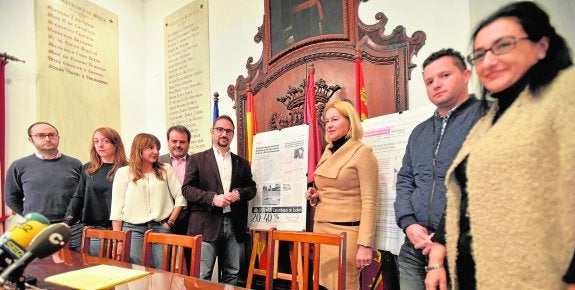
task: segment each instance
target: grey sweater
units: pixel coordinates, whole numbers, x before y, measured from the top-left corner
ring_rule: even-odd
[[[31,212],[37,212],[47,217],[52,223],[62,221],[66,212],[69,202],[77,187],[82,169],[82,165],[80,161],[76,159],[62,154],[61,157],[54,159],[40,159],[34,154],[14,161],[8,169],[6,174],[5,189],[5,200],[7,205],[13,210],[20,215],[24,215]]]

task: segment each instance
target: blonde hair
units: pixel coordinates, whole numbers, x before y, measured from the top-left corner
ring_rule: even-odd
[[[359,140],[363,137],[363,129],[361,125],[360,120],[355,109],[351,103],[345,100],[341,100],[327,104],[323,111],[323,118],[326,119],[326,114],[329,109],[333,108],[337,110],[341,114],[348,119],[350,125],[350,129],[346,135],[346,139]],[[325,135],[325,139],[328,143],[332,143],[333,140],[329,140],[327,133]]]

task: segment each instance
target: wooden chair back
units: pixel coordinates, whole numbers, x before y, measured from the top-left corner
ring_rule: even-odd
[[[200,266],[202,239],[202,235],[190,236],[153,232],[151,229],[145,232],[144,237],[142,257],[143,265],[150,267],[151,265],[152,251],[152,244],[158,244],[163,245],[163,260],[161,268],[162,270],[181,274],[188,274],[184,272],[183,262],[189,251],[190,259],[190,265],[188,265],[189,271],[189,275],[193,277],[199,277],[200,271]]]
[[[270,229],[249,229],[251,234],[252,240],[252,248],[246,281],[246,288],[251,290],[253,281],[254,275],[262,276],[266,277],[268,275],[267,266],[267,260],[264,261],[264,253],[267,256],[268,237],[267,235]],[[266,247],[261,251],[265,251],[260,254],[259,250],[262,247]],[[258,264],[256,267],[256,258],[258,260]],[[265,259],[272,259],[274,258],[265,257]]]
[[[267,269],[268,273],[274,273],[277,265],[276,256],[274,252],[278,248],[273,245],[277,242],[288,242],[291,247],[290,257],[291,267],[291,289],[310,289],[319,290],[320,255],[322,246],[334,246],[338,247],[338,289],[342,290],[345,289],[345,278],[346,272],[345,268],[346,258],[346,234],[342,232],[338,235],[307,232],[287,231],[275,230],[271,229],[268,233],[268,257],[269,257]],[[273,285],[274,277],[268,274],[266,277],[266,289],[274,289]],[[309,278],[310,261],[313,265],[313,269],[312,286],[309,285]]]
[[[88,227],[84,227],[83,233],[81,253],[84,255],[90,255],[90,238],[98,239],[100,242],[98,257],[126,262],[130,262],[130,251],[132,230],[124,231],[118,231],[102,229],[96,229]],[[118,247],[122,247],[121,255],[116,255]]]

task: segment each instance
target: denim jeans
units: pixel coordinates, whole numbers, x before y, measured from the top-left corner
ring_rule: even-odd
[[[89,254],[92,256],[99,256],[100,239],[94,238],[90,238],[90,243]]]
[[[222,221],[223,225],[216,241],[208,242],[202,241],[202,245],[200,267],[200,277],[205,280],[211,280],[213,268],[215,263],[216,257],[218,258],[218,267],[221,272],[221,283],[232,285],[237,285],[240,266],[240,256],[242,243],[237,242],[233,231],[231,218],[226,216]]]
[[[415,249],[412,243],[406,237],[405,241],[400,250],[397,261],[398,263],[399,275],[400,289],[415,290],[425,290],[425,286],[424,282],[426,275],[425,266],[427,266],[427,257],[423,255],[421,250]]]
[[[141,224],[132,224],[124,221],[122,225],[122,231],[132,230],[131,246],[130,253],[130,262],[134,264],[142,265],[142,258],[143,244],[144,234],[147,230],[151,229],[155,232],[164,233],[172,233],[169,229],[164,228],[159,222],[152,221],[147,223]],[[151,266],[154,268],[160,268],[162,264],[163,260],[163,245],[152,245],[152,253]]]

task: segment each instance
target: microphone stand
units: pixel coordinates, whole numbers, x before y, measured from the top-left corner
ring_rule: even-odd
[[[37,289],[40,289],[35,286],[36,284],[35,280],[37,279],[32,276],[26,276],[24,273],[24,267],[21,268],[16,270],[12,273],[12,274],[8,280],[9,281],[15,284],[15,290]]]
[[[23,267],[22,269],[19,269],[14,272],[14,277],[16,277],[15,286],[15,290],[25,290],[26,288],[26,279],[23,273],[24,271]]]

